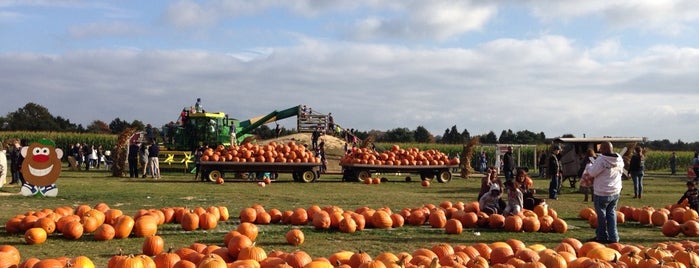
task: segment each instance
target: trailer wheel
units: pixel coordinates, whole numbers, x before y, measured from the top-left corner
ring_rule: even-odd
[[[316,179],[316,174],[315,172],[311,170],[307,170],[302,173],[301,179],[302,181],[307,183],[312,182]]]
[[[359,171],[358,175],[359,181],[364,181],[366,179],[371,177],[371,175],[368,171],[362,170],[363,171]]]
[[[447,170],[443,170],[445,171],[442,171],[438,174],[437,179],[440,183],[447,183],[451,181],[452,177],[452,173]]]
[[[216,170],[211,170],[213,171],[209,172],[207,178],[208,176],[209,181],[214,182],[219,178],[222,177],[222,173],[220,171]]]

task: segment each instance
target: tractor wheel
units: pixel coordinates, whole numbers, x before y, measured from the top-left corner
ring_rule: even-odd
[[[363,171],[359,171],[358,175],[359,181],[364,181],[366,179],[371,177],[371,174],[367,171],[361,170]]]
[[[302,173],[301,179],[302,181],[307,183],[315,181],[316,177],[316,173],[315,172],[311,170],[307,170]]]
[[[452,177],[452,173],[447,170],[443,170],[445,171],[442,171],[438,174],[437,179],[440,183],[447,183],[451,181]]]
[[[216,170],[211,170],[213,171],[209,172],[208,176],[207,176],[209,181],[214,182],[219,178],[222,177],[222,173],[220,171]]]

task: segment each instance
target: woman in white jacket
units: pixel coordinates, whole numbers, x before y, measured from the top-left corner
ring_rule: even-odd
[[[603,243],[612,243],[619,242],[616,219],[616,209],[622,186],[622,174],[624,170],[624,164],[622,156],[613,152],[613,148],[611,142],[603,142],[600,147],[600,153],[592,165],[588,170],[590,176],[594,178],[593,185],[593,200],[598,219],[596,231],[596,237],[591,240]]]

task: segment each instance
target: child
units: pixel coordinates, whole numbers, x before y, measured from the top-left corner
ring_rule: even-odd
[[[694,211],[699,211],[699,190],[695,187],[695,183],[692,181],[687,181],[686,186],[687,184],[687,190],[679,200],[678,200],[677,204],[681,204],[687,198],[690,208],[696,210]]]
[[[489,192],[484,194],[479,200],[479,204],[481,211],[482,211],[489,215],[492,214],[498,214],[500,210],[501,194],[499,186],[496,184],[491,184]]]
[[[595,153],[592,149],[588,149],[587,154],[587,158],[585,167],[581,177],[580,184],[580,190],[584,195],[584,202],[587,202],[589,200],[588,197],[593,191],[593,180],[594,178],[590,176],[588,172],[588,168],[591,167],[593,162],[596,157]]]
[[[523,194],[520,190],[516,182],[512,180],[507,180],[504,184],[507,189],[507,205],[504,210],[503,213],[504,216],[512,215],[516,215],[520,213],[522,209],[523,205]]]

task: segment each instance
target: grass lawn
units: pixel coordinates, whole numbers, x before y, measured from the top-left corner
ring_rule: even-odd
[[[29,211],[62,206],[93,205],[103,202],[114,208],[122,209],[125,214],[133,215],[138,209],[182,206],[191,207],[226,206],[231,214],[229,221],[222,223],[214,230],[185,232],[176,224],[167,224],[159,227],[158,232],[165,240],[166,247],[181,248],[196,242],[221,245],[225,234],[237,227],[240,209],[261,203],[266,209],[276,208],[282,211],[314,205],[322,207],[333,205],[350,211],[365,206],[373,208],[388,206],[395,212],[407,207],[418,207],[429,203],[437,205],[444,200],[469,202],[475,200],[478,191],[480,176],[467,179],[456,178],[447,184],[433,182],[430,188],[421,187],[417,175],[411,175],[413,182],[404,182],[404,176],[386,176],[389,181],[374,186],[355,182],[341,182],[340,175],[325,175],[316,183],[296,183],[287,175],[281,175],[280,179],[263,188],[252,182],[228,181],[222,185],[193,181],[193,174],[165,173],[162,180],[114,178],[106,171],[75,172],[64,170],[58,182],[59,193],[57,198],[24,197],[16,194],[20,188],[14,185],[4,187],[0,192],[0,217],[3,223],[15,215]],[[339,250],[363,250],[374,256],[384,251],[398,252],[409,251],[443,242],[455,245],[482,242],[504,241],[510,238],[519,239],[528,245],[539,243],[552,247],[568,236],[583,240],[594,236],[594,231],[586,221],[578,219],[578,212],[585,207],[592,206],[591,202],[583,202],[583,196],[567,186],[566,181],[560,199],[547,201],[570,226],[566,234],[546,233],[511,233],[486,229],[468,229],[459,235],[446,235],[442,229],[409,226],[387,230],[368,229],[350,235],[336,231],[318,231],[309,226],[301,227],[306,237],[305,243],[298,247],[314,257],[326,257]],[[11,244],[20,249],[23,260],[31,256],[41,258],[85,255],[91,258],[98,267],[106,267],[107,260],[121,248],[127,253],[140,253],[143,238],[116,239],[109,241],[95,241],[90,233],[73,242],[55,234],[51,235],[45,244],[26,246],[22,235],[6,233],[4,226],[0,232],[0,244]],[[643,199],[632,199],[632,182],[626,179],[619,205],[660,207],[676,202],[685,190],[685,176],[649,173],[645,178],[645,191]],[[622,243],[649,245],[655,242],[687,239],[681,235],[675,238],[663,237],[658,227],[644,226],[634,222],[628,222],[619,226]],[[284,234],[294,226],[275,224],[260,227],[257,245],[269,250],[291,251],[297,248],[286,244]],[[544,198],[548,184],[547,180],[534,178],[534,185]]]

